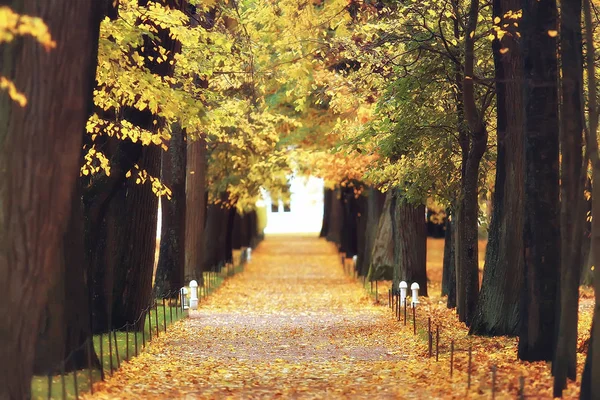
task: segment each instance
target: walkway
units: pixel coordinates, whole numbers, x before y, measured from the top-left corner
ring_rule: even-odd
[[[306,237],[274,236],[260,244],[244,273],[232,278],[183,323],[177,324],[165,335],[154,341],[146,352],[129,363],[99,388],[93,399],[238,398],[363,398],[424,398],[425,379],[415,382],[415,371],[411,371],[412,351],[419,346],[400,330],[386,307],[374,305],[359,284],[344,275],[333,245],[319,239]]]

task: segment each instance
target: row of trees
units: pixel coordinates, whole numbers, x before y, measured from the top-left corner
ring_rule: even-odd
[[[339,123],[342,152],[360,161],[372,156],[357,174],[325,173],[334,192],[327,192],[323,236],[338,243],[347,256],[358,255],[358,273],[377,279],[410,280],[426,288],[424,206],[428,198],[447,208],[443,293],[472,334],[519,336],[518,358],[531,361],[552,360],[556,397],[561,395],[568,379],[576,380],[577,324],[580,281],[590,281],[596,262],[594,203],[594,175],[597,157],[596,16],[590,1],[555,2],[551,0],[531,1],[495,0],[491,2],[445,0],[402,2],[355,2],[353,33],[331,43],[344,63],[342,84],[327,83],[332,107],[348,107],[345,92],[354,93],[354,110],[369,108],[368,122],[355,118]],[[582,384],[582,398],[592,398],[600,392],[600,374],[597,329],[593,329]],[[481,289],[479,284],[478,235],[482,200],[491,199],[489,234]],[[594,326],[600,316],[597,305]]]
[[[80,347],[91,335],[129,325],[141,329],[139,316],[154,296],[164,297],[194,278],[202,285],[203,274],[232,261],[232,249],[255,245],[261,234],[255,203],[263,186],[276,196],[286,191],[291,164],[287,146],[308,138],[312,132],[296,132],[300,125],[290,115],[302,118],[306,90],[293,94],[280,82],[309,88],[303,63],[293,63],[311,42],[290,47],[289,43],[317,31],[306,29],[314,10],[299,10],[296,2],[255,6],[254,1],[136,0],[69,1],[61,0],[22,0],[0,5],[1,82],[0,149],[0,277],[7,291],[1,308],[0,351],[4,361],[0,373],[0,398],[28,399],[32,373],[52,373],[73,350],[66,371],[86,366],[89,355],[97,365],[97,356]],[[157,261],[155,253],[159,197],[162,211],[161,245]],[[290,25],[290,13],[303,14],[304,24]],[[325,9],[321,18],[332,18]]]
[[[278,2],[191,0],[81,0],[75,6],[64,0],[21,0],[1,9],[0,42],[3,54],[0,60],[0,137],[0,278],[8,287],[7,301],[1,306],[0,355],[19,366],[5,363],[0,375],[0,398],[28,398],[30,377],[44,348],[36,332],[56,320],[59,334],[47,335],[60,357],[91,334],[134,321],[153,295],[162,295],[228,260],[235,245],[250,245],[257,232],[255,205],[263,186],[274,198],[285,197],[286,177],[292,170],[325,178],[328,187],[323,235],[338,243],[347,256],[358,255],[359,272],[374,279],[415,280],[426,289],[424,203],[431,198],[448,212],[443,286],[449,303],[474,334],[519,335],[519,357],[528,360],[553,360],[557,396],[575,374],[578,286],[587,250],[594,260],[600,233],[593,218],[587,225],[585,192],[595,201],[594,171],[598,170],[595,45],[597,20],[590,0],[563,2],[559,11],[554,0],[496,0],[362,1],[282,0]],[[477,247],[481,198],[491,198],[493,205],[483,282],[480,290]],[[600,343],[592,334],[581,397],[599,393]],[[157,271],[152,273],[159,195],[162,208],[161,246]],[[65,301],[66,295],[84,297],[89,301]],[[584,235],[591,228],[591,243]]]

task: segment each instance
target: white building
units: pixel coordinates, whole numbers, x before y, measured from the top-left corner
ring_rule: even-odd
[[[323,214],[323,198],[324,184],[322,179],[311,177],[307,178],[303,177],[292,176],[290,179],[290,195],[291,199],[289,211],[284,211],[284,206],[281,200],[278,201],[277,207],[272,207],[273,201],[270,197],[268,192],[264,191],[262,196],[265,200],[267,212],[267,225],[265,229],[265,234],[290,233],[318,233],[321,229]]]

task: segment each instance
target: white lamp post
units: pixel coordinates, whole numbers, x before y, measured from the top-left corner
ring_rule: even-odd
[[[420,288],[419,284],[415,282],[411,284],[412,297],[412,301],[413,305],[415,305],[419,303],[418,296],[418,292]]]
[[[401,281],[399,284],[401,306],[404,306],[406,301],[408,285],[407,284],[405,281]]]
[[[198,307],[198,284],[196,280],[192,280],[189,284],[190,290],[190,308],[195,311]]]

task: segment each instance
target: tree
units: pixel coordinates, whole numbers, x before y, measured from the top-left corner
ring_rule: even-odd
[[[453,244],[453,225],[451,219],[451,213],[448,209],[446,212],[447,216],[445,224],[444,249],[443,264],[442,290],[441,295],[447,295],[447,307],[452,308],[456,307],[456,279],[455,256],[454,258],[455,248]]]
[[[19,38],[3,45],[3,55],[0,59],[0,74],[24,92],[19,105],[4,93],[0,94],[0,169],[0,274],[8,290],[8,302],[4,302],[0,310],[2,320],[0,354],[4,360],[20,360],[16,364],[4,362],[0,382],[0,398],[21,399],[30,397],[31,381],[35,344],[41,312],[53,278],[59,271],[61,240],[67,229],[81,146],[81,134],[84,130],[93,88],[93,78],[96,66],[96,52],[101,11],[98,2],[49,0],[42,3],[34,0],[25,0],[14,4],[16,14],[33,15],[38,26],[44,26],[40,20],[46,21],[55,43],[42,28],[32,35],[40,38],[45,47],[28,38]],[[1,8],[0,14],[12,12],[9,8]]]
[[[377,233],[378,224],[383,211],[383,207],[386,195],[376,188],[372,187],[367,189],[366,225],[365,239],[363,252],[364,257],[359,256],[358,263],[358,272],[360,276],[367,276],[371,263],[374,246]]]
[[[586,141],[588,152],[592,166],[592,210],[600,210],[600,187],[596,180],[600,175],[600,159],[598,147],[598,137],[597,133],[599,112],[597,101],[597,83],[595,67],[595,49],[593,37],[592,8],[589,0],[583,0],[585,24],[587,72],[589,116]],[[581,399],[596,399],[600,391],[600,275],[599,268],[594,268],[594,276],[595,305],[590,340],[581,385]],[[593,265],[599,265],[598,261],[600,256],[600,218],[592,218],[591,247],[591,254]]]
[[[392,203],[390,207],[394,252],[394,260],[393,265],[395,270],[393,287],[397,288],[400,281],[405,281],[409,283],[415,282],[419,284],[420,288],[419,295],[427,296],[427,290],[426,255],[427,241],[425,217],[425,204],[412,204],[403,196],[402,189],[396,188],[392,193]]]
[[[457,285],[457,310],[460,320],[470,325],[474,316],[479,294],[478,235],[478,197],[479,169],[482,158],[486,150],[488,137],[485,120],[485,105],[478,107],[474,81],[475,79],[474,71],[475,65],[475,33],[479,16],[479,0],[470,0],[464,43],[465,47],[464,68],[462,87],[462,95],[464,119],[469,130],[459,139],[461,150],[463,154],[460,198],[456,213],[456,233],[454,237],[457,244],[455,254]]]
[[[558,133],[557,57],[556,35],[548,32],[557,32],[557,10],[555,0],[527,0],[523,5],[522,33],[524,66],[525,118],[525,200],[524,252],[525,256],[523,293],[521,300],[521,324],[518,353],[520,359],[530,361],[553,359],[555,341],[557,284],[559,276],[560,244],[558,159],[559,152]]]
[[[561,79],[562,101],[560,105],[561,117],[560,145],[561,151],[560,194],[560,218],[561,248],[559,296],[557,324],[558,328],[555,354],[552,366],[554,377],[554,396],[559,397],[566,386],[566,379],[576,380],[577,348],[577,330],[580,275],[583,262],[582,247],[585,219],[585,209],[584,186],[587,175],[587,161],[583,159],[583,133],[584,121],[583,98],[583,65],[581,21],[582,5],[581,0],[561,1],[560,26],[560,50],[562,70]]]
[[[162,154],[161,167],[161,181],[171,189],[171,199],[163,198],[161,202],[161,233],[159,257],[155,276],[154,291],[158,297],[172,297],[177,296],[178,290],[189,281],[185,275],[185,257],[186,199],[186,162],[187,148],[183,131],[176,126],[169,142],[169,149]]]
[[[493,14],[498,30],[492,45],[495,68],[497,136],[497,150],[495,188],[493,195],[493,208],[487,246],[484,273],[477,310],[470,330],[470,334],[489,335],[517,335],[519,323],[519,297],[513,294],[521,292],[523,277],[523,233],[521,228],[524,223],[523,201],[524,197],[524,141],[523,132],[524,120],[522,86],[523,80],[523,72],[520,41],[517,35],[515,21],[519,16],[520,0],[495,0],[493,4]]]

